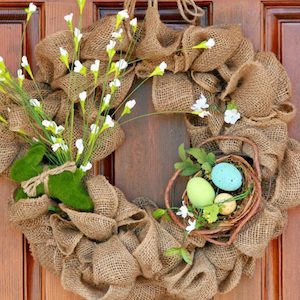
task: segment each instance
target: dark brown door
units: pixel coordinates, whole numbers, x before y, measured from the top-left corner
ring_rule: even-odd
[[[173,169],[173,164],[177,158],[177,146],[188,139],[181,116],[157,116],[128,124],[125,128],[127,139],[125,144],[115,153],[114,158],[101,163],[98,171],[103,172],[132,199],[141,195],[148,196],[162,205],[164,187]],[[298,82],[300,75],[300,1],[286,0],[278,1],[258,0],[213,0],[209,1],[195,1],[207,12],[201,21],[202,25],[229,23],[241,23],[246,36],[250,38],[257,50],[274,51],[289,73],[293,84],[293,103],[300,108],[300,86]],[[14,185],[4,179],[0,179],[0,261],[1,265],[0,280],[0,300],[56,300],[79,299],[81,298],[64,291],[60,284],[59,279],[40,267],[31,258],[28,247],[21,234],[9,225],[7,217],[7,203]],[[254,278],[250,279],[244,278],[239,286],[229,294],[214,297],[219,300],[255,300],[264,299],[275,300],[279,299],[296,300],[300,299],[300,258],[299,254],[300,238],[299,224],[300,218],[300,208],[289,211],[289,224],[282,237],[270,243],[264,258],[258,261]],[[34,46],[41,38],[66,27],[63,18],[68,13],[77,11],[76,0],[38,0],[39,11],[34,16],[26,34],[24,50],[31,61],[34,62],[33,52]],[[4,57],[10,69],[16,70],[19,54],[21,35],[25,20],[24,8],[31,1],[0,0],[0,55]],[[112,13],[122,7],[122,1],[106,0],[87,0],[84,23],[87,25],[108,13]],[[176,1],[164,0],[159,2],[162,18],[174,26],[184,24],[176,7]],[[143,88],[136,96],[139,102],[137,113],[152,111],[151,92],[151,83]],[[300,141],[300,121],[299,114],[290,128],[290,134]],[[138,14],[144,14],[147,1],[138,1]]]

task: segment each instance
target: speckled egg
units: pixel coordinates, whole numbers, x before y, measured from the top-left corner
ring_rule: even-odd
[[[218,164],[213,167],[211,175],[212,182],[219,188],[225,191],[235,191],[239,189],[242,185],[243,181],[243,178],[241,173],[236,166],[230,163],[223,162]]]
[[[233,197],[233,196],[227,193],[221,193],[217,195],[214,201],[214,203],[218,204],[222,203],[222,205],[220,205],[220,214],[225,215],[225,216],[229,215],[233,212],[234,212],[237,206],[236,202],[235,200],[226,202],[223,201],[225,201]]]
[[[195,208],[202,208],[209,205],[212,205],[215,198],[215,192],[211,184],[206,180],[200,177],[195,177],[191,179],[190,179],[187,185],[187,195],[190,201]]]

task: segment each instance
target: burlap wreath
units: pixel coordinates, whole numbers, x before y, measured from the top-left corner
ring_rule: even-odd
[[[167,248],[180,246],[184,234],[175,224],[163,220],[159,223],[150,216],[154,205],[146,199],[136,199],[133,204],[127,200],[120,190],[110,184],[103,176],[90,177],[86,183],[87,189],[95,205],[95,211],[91,213],[76,212],[61,204],[61,208],[69,217],[69,221],[47,211],[51,200],[45,195],[37,199],[26,199],[15,203],[12,196],[9,207],[10,220],[19,226],[29,242],[33,256],[45,267],[61,277],[62,286],[88,299],[143,299],[147,300],[174,297],[178,299],[209,299],[219,292],[226,293],[239,283],[242,274],[253,275],[255,259],[262,256],[269,241],[281,234],[287,220],[286,209],[300,204],[300,146],[298,142],[288,137],[287,124],[295,115],[295,108],[290,102],[290,82],[284,69],[272,53],[254,52],[251,42],[243,36],[239,25],[212,26],[205,28],[191,25],[182,31],[174,31],[161,22],[156,3],[148,8],[141,38],[133,56],[145,58],[127,71],[115,104],[120,103],[130,88],[135,76],[143,77],[164,59],[169,64],[166,76],[153,78],[153,103],[157,111],[188,110],[202,92],[210,103],[222,106],[226,98],[235,99],[243,118],[231,127],[224,126],[222,114],[215,113],[204,121],[196,116],[186,118],[186,124],[193,146],[197,146],[202,140],[213,135],[226,134],[244,136],[256,142],[259,148],[261,166],[263,173],[264,207],[242,230],[232,246],[221,247],[207,243],[202,239],[189,237],[184,244],[193,255],[193,266],[187,265],[178,257],[164,257],[163,253]],[[36,46],[36,57],[40,68],[38,76],[45,100],[43,104],[48,113],[59,123],[64,121],[67,100],[68,77],[66,68],[59,60],[59,45],[73,54],[70,32],[64,31],[50,36]],[[100,59],[103,73],[106,68],[105,46],[108,42],[115,23],[115,17],[106,17],[85,30],[80,55],[85,65],[90,65],[93,60]],[[0,171],[4,173],[23,148],[11,133],[0,127]],[[111,131],[94,156],[94,160],[102,159],[117,148],[124,140],[122,129],[118,128]],[[12,106],[7,116],[12,130],[20,129],[26,124],[24,112],[11,104],[9,99],[4,99]],[[239,151],[251,157],[251,151],[247,146],[237,142],[223,141],[210,147],[227,153]],[[215,38],[216,46],[209,50],[191,50],[192,46],[207,38]],[[76,95],[82,90],[90,90],[85,81],[79,75],[77,82],[71,89]],[[118,44],[118,48],[126,52],[130,35],[128,31],[124,44]],[[32,83],[25,82],[27,89],[34,98]],[[104,83],[99,76],[99,92]],[[90,122],[95,117],[91,106]],[[81,118],[78,114],[76,121],[80,123]]]

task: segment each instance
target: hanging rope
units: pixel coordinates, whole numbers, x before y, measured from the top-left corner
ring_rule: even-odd
[[[177,3],[179,11],[183,19],[189,23],[194,24],[196,24],[198,18],[202,17],[205,13],[206,12],[193,1],[195,0],[177,0]],[[189,18],[187,15],[188,12],[188,15],[192,16],[192,18]]]

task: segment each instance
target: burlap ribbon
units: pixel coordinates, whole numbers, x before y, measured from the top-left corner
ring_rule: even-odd
[[[75,162],[70,161],[60,166],[53,169],[48,169],[44,170],[41,174],[26,181],[21,183],[21,185],[25,193],[30,197],[36,197],[36,188],[42,183],[44,184],[44,188],[45,194],[49,195],[48,182],[49,176],[59,174],[65,171],[68,171],[74,173],[76,170],[76,166]]]

